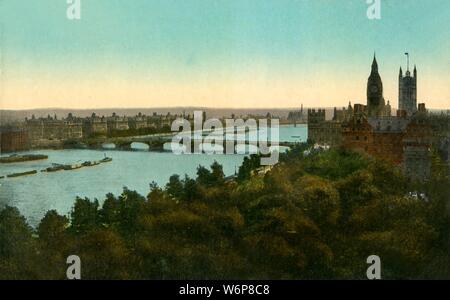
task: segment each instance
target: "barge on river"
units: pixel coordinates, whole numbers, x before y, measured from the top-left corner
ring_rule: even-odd
[[[24,162],[31,161],[48,159],[48,157],[47,155],[35,154],[30,154],[26,155],[12,155],[5,157],[0,157],[0,163],[11,163]]]
[[[37,173],[37,170],[34,170],[30,171],[18,173],[15,173],[7,175],[8,178],[12,178],[24,176],[31,175],[33,175]]]
[[[111,162],[113,158],[107,157],[97,161],[86,161],[80,164],[53,164],[52,167],[48,167],[40,172],[55,172],[64,170],[68,171],[75,170],[86,167],[91,167],[96,166],[102,163]]]

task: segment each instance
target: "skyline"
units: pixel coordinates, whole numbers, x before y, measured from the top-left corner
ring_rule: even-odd
[[[66,1],[45,0],[31,3],[23,0],[5,0],[1,2],[1,59],[2,63],[0,109],[69,108],[74,109],[179,107],[244,108],[296,108],[302,104],[306,107],[341,107],[351,103],[366,103],[366,87],[374,51],[376,54],[385,91],[384,96],[395,109],[398,105],[398,73],[400,65],[406,71],[405,51],[411,54],[411,70],[415,64],[418,70],[418,102],[425,102],[429,108],[445,109],[450,107],[450,59],[448,53],[450,46],[450,21],[446,15],[450,10],[450,2],[443,0],[417,0],[404,3],[382,1],[382,20],[369,20],[366,15],[367,5],[365,0],[350,0],[343,2],[282,0],[278,1],[197,0],[181,1],[137,0],[126,4],[118,0],[82,1],[82,16],[80,21],[68,21],[65,14],[67,7]]]

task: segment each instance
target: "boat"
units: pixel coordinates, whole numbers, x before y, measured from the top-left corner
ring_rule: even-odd
[[[93,163],[90,161],[86,161],[82,163],[83,168],[84,167],[87,167],[92,166]]]
[[[98,162],[102,163],[111,162],[112,160],[112,158],[108,157],[106,157],[104,158]]]
[[[4,179],[6,177],[4,176],[0,176],[0,179]]]
[[[51,167],[49,167],[42,171],[51,172],[55,172],[59,171],[64,170],[64,165],[58,164],[53,164],[53,166]]]
[[[79,169],[83,167],[82,164],[74,164],[70,165],[64,165],[63,169],[66,170],[74,170]]]
[[[33,170],[31,171],[23,172],[19,173],[15,173],[7,175],[8,178],[20,177],[21,176],[32,175],[37,173],[37,170]]]
[[[0,163],[10,163],[23,162],[39,160],[48,159],[48,155],[34,154],[20,155],[14,154],[7,157],[0,157]]]
[[[82,166],[85,167],[90,167],[95,166],[100,164],[100,162],[98,161],[84,161],[86,162],[82,163]]]

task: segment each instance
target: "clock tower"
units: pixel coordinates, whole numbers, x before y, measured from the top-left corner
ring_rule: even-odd
[[[367,90],[367,108],[368,116],[373,117],[379,117],[385,115],[385,101],[383,95],[383,86],[381,78],[378,71],[378,66],[377,61],[375,55],[372,65],[371,73],[368,79]]]

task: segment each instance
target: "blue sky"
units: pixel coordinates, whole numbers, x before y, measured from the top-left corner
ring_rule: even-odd
[[[450,0],[382,0],[381,20],[368,20],[366,16],[367,4],[364,0],[83,0],[81,21],[69,21],[66,17],[66,0],[4,0],[0,3],[2,32],[1,43],[3,67],[3,106],[7,108],[45,107],[58,105],[63,107],[120,105],[120,99],[106,100],[111,97],[105,87],[118,86],[129,91],[132,96],[123,106],[200,105],[207,106],[275,106],[293,107],[301,102],[307,105],[345,105],[349,100],[365,102],[364,91],[373,53],[377,52],[382,77],[386,87],[386,98],[396,103],[397,74],[400,64],[406,65],[404,51],[410,52],[412,62],[417,64],[423,84],[418,95],[435,107],[449,107],[450,95],[449,85],[450,71]],[[79,84],[79,88],[65,93],[71,86],[70,82]],[[105,89],[92,86],[92,80],[104,85]],[[154,83],[154,91],[146,85],[150,81]],[[22,91],[30,85],[34,93]],[[60,86],[52,91],[50,82]]]

